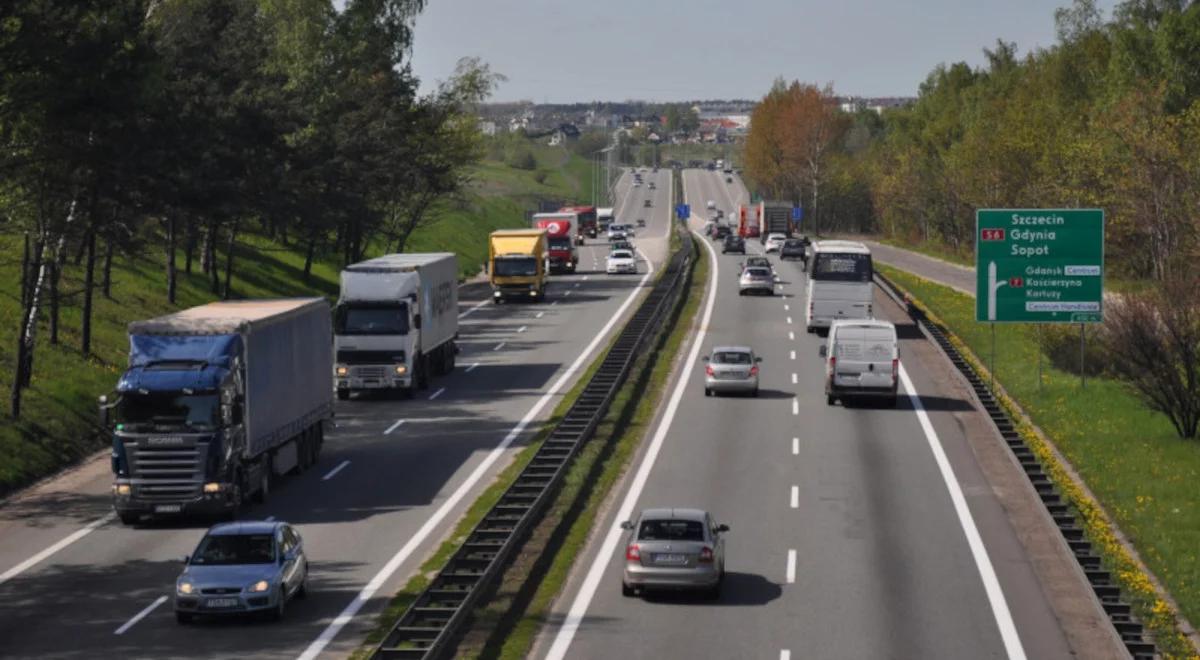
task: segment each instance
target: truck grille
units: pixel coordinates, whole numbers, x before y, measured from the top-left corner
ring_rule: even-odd
[[[383,380],[387,375],[387,368],[382,366],[361,366],[359,367],[352,367],[352,377],[368,380]]]
[[[190,447],[162,447],[140,446],[138,442],[128,442],[126,446],[134,479],[140,480],[138,487],[139,496],[149,499],[176,500],[197,495],[203,475],[203,467],[208,444],[196,444]]]

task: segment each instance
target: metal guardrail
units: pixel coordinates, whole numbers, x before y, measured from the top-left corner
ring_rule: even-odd
[[[1011,419],[999,404],[987,383],[949,340],[943,328],[927,319],[921,310],[907,301],[902,291],[885,276],[877,273],[875,277],[881,289],[900,304],[928,338],[934,341],[970,384],[978,400],[1018,461],[1069,547],[1120,638],[1134,660],[1151,660],[1156,657],[1156,645],[1145,637],[1143,625],[1136,619],[1128,602],[1122,599],[1120,588],[1113,579],[1109,571],[1104,569],[1101,556],[1095,553],[1084,529],[1079,526],[1068,502],[1062,498],[1032,451],[1018,433]]]
[[[672,256],[657,282],[625,325],[598,368],[576,400],[508,490],[474,528],[465,541],[427,587],[404,612],[371,656],[377,659],[429,659],[442,657],[449,650],[483,595],[502,572],[511,555],[541,518],[553,499],[573,458],[592,436],[627,377],[639,351],[647,345],[680,294],[692,256],[692,240],[688,232],[681,231],[681,247]]]

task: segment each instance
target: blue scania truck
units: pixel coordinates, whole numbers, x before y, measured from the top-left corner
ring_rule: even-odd
[[[320,298],[216,302],[128,325],[130,349],[128,368],[120,378],[114,393],[100,397],[100,423],[112,436],[113,506],[124,524],[133,524],[144,517],[181,516],[234,518],[248,498],[265,502],[273,476],[305,470],[317,462],[324,435],[324,426],[333,415],[331,311],[327,302]]]

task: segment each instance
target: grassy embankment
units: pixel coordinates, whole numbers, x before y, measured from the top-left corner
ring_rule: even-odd
[[[197,265],[193,275],[180,274],[175,307],[166,303],[165,262],[159,240],[149,240],[143,254],[135,258],[114,257],[112,300],[96,294],[93,318],[93,355],[86,360],[78,351],[83,271],[69,258],[59,290],[74,295],[64,300],[60,318],[59,346],[50,345],[45,307],[39,332],[32,386],[24,392],[22,421],[0,420],[0,495],[53,472],[101,448],[105,444],[94,428],[95,396],[111,390],[127,356],[126,323],[214,300]],[[539,184],[534,171],[514,169],[502,163],[483,161],[477,168],[472,189],[462,202],[447,202],[438,209],[435,221],[419,229],[409,241],[408,252],[452,250],[458,254],[464,277],[475,274],[486,257],[486,235],[496,228],[524,225],[524,214],[541,198],[590,200],[591,190],[589,162],[559,149],[534,144],[532,148],[545,179]],[[336,297],[338,265],[330,258],[316,262],[310,283],[302,279],[304,257],[301,247],[281,245],[247,232],[241,236],[235,257],[234,288],[238,298],[316,295]],[[11,380],[20,315],[19,289],[22,242],[19,237],[0,236],[0,281],[8,282],[0,296],[0,373]],[[6,394],[11,381],[3,383]]]
[[[1031,428],[1020,429],[1055,480],[1076,509],[1114,576],[1119,580],[1140,615],[1158,637],[1162,651],[1170,657],[1193,657],[1195,652],[1179,632],[1169,606],[1158,598],[1150,582],[1117,540],[1104,517],[1105,512],[1133,544],[1141,558],[1176,601],[1182,614],[1190,621],[1200,620],[1200,499],[1196,498],[1200,475],[1200,443],[1179,439],[1165,416],[1148,411],[1124,385],[1110,378],[1089,378],[1082,389],[1078,376],[1053,368],[1044,360],[1040,389],[1036,369],[1039,348],[1034,325],[997,324],[995,376],[1004,389],[1070,463],[1095,496],[1099,505],[1073,485]],[[927,307],[985,366],[991,351],[991,332],[988,325],[974,321],[974,299],[951,289],[883,265],[879,269]]]

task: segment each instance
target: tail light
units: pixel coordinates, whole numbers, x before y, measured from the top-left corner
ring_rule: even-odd
[[[892,361],[892,371],[893,381],[898,380],[899,362],[898,358],[894,358]]]
[[[705,367],[705,371],[706,375],[711,377],[715,375],[714,368],[710,365]]]
[[[749,372],[751,376],[757,376],[759,372],[759,367],[757,366],[752,366]]]
[[[634,562],[641,560],[640,549],[636,543],[627,545],[625,557],[627,561]]]
[[[836,357],[834,356],[830,356],[829,359],[829,368],[831,372],[836,369]]]
[[[712,563],[714,560],[714,555],[713,550],[709,547],[706,546],[701,548],[698,559],[698,563]]]

